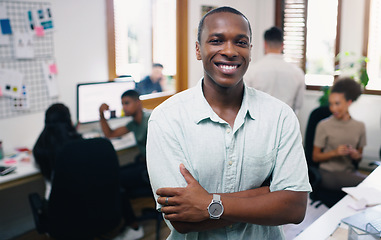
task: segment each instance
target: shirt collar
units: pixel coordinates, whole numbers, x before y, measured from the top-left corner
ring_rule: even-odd
[[[214,122],[227,123],[219,117],[213,110],[205,98],[202,88],[203,78],[201,78],[196,85],[193,90],[195,91],[195,101],[194,103],[197,107],[197,111],[195,111],[194,118],[195,123],[197,124],[204,120],[208,118]],[[243,99],[239,113],[243,112],[245,116],[247,114],[250,118],[254,120],[254,104],[249,104],[251,97],[252,99],[253,92],[249,91],[248,87],[244,84],[244,94]],[[255,97],[255,91],[254,94]]]

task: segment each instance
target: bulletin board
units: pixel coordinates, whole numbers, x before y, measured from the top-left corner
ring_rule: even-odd
[[[54,21],[54,12],[51,11],[51,3],[46,2],[0,1],[0,31],[0,88],[0,119],[21,116],[27,114],[44,111],[53,103],[58,102],[58,92],[56,79],[57,71],[57,67],[55,63],[53,34],[55,30]],[[13,88],[17,90],[16,96],[10,96],[5,93],[9,88],[9,84],[19,84],[22,78],[22,84],[21,88]],[[22,52],[25,42],[20,40],[28,41],[28,48],[26,52]],[[28,56],[23,58],[23,54]]]

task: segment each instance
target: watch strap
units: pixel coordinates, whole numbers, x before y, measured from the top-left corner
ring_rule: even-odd
[[[221,196],[217,194],[213,194],[213,202],[220,202],[221,200]]]

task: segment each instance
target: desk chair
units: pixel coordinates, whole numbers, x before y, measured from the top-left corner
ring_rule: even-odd
[[[318,201],[319,203],[315,206],[318,207],[323,204],[330,208],[331,207],[342,198],[345,196],[345,193],[341,191],[334,191],[322,188],[320,185],[321,181],[321,176],[318,170],[320,164],[315,162],[312,159],[313,148],[313,144],[315,136],[315,131],[318,123],[323,119],[328,118],[331,114],[328,106],[320,106],[312,111],[310,115],[308,120],[305,138],[304,145],[305,155],[307,162],[308,167],[309,179],[311,186],[313,190],[310,194],[310,198],[312,201],[311,205]]]
[[[41,199],[38,194],[32,193],[29,198],[36,226],[36,230],[40,233],[46,233],[55,239],[79,239],[83,240],[104,239],[112,239],[118,232],[118,227],[123,225],[122,217],[119,172],[119,162],[115,151],[110,141],[104,138],[95,138],[93,139],[82,139],[71,142],[65,145],[56,160],[53,181],[49,200]],[[112,231],[116,231],[114,235],[107,237],[103,237]]]

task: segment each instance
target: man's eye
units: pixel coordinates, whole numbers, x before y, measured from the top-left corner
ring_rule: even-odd
[[[248,44],[248,42],[246,41],[238,41],[237,43],[238,45],[247,46]]]
[[[218,44],[222,42],[221,40],[217,39],[213,39],[209,41],[210,43],[214,44]]]

